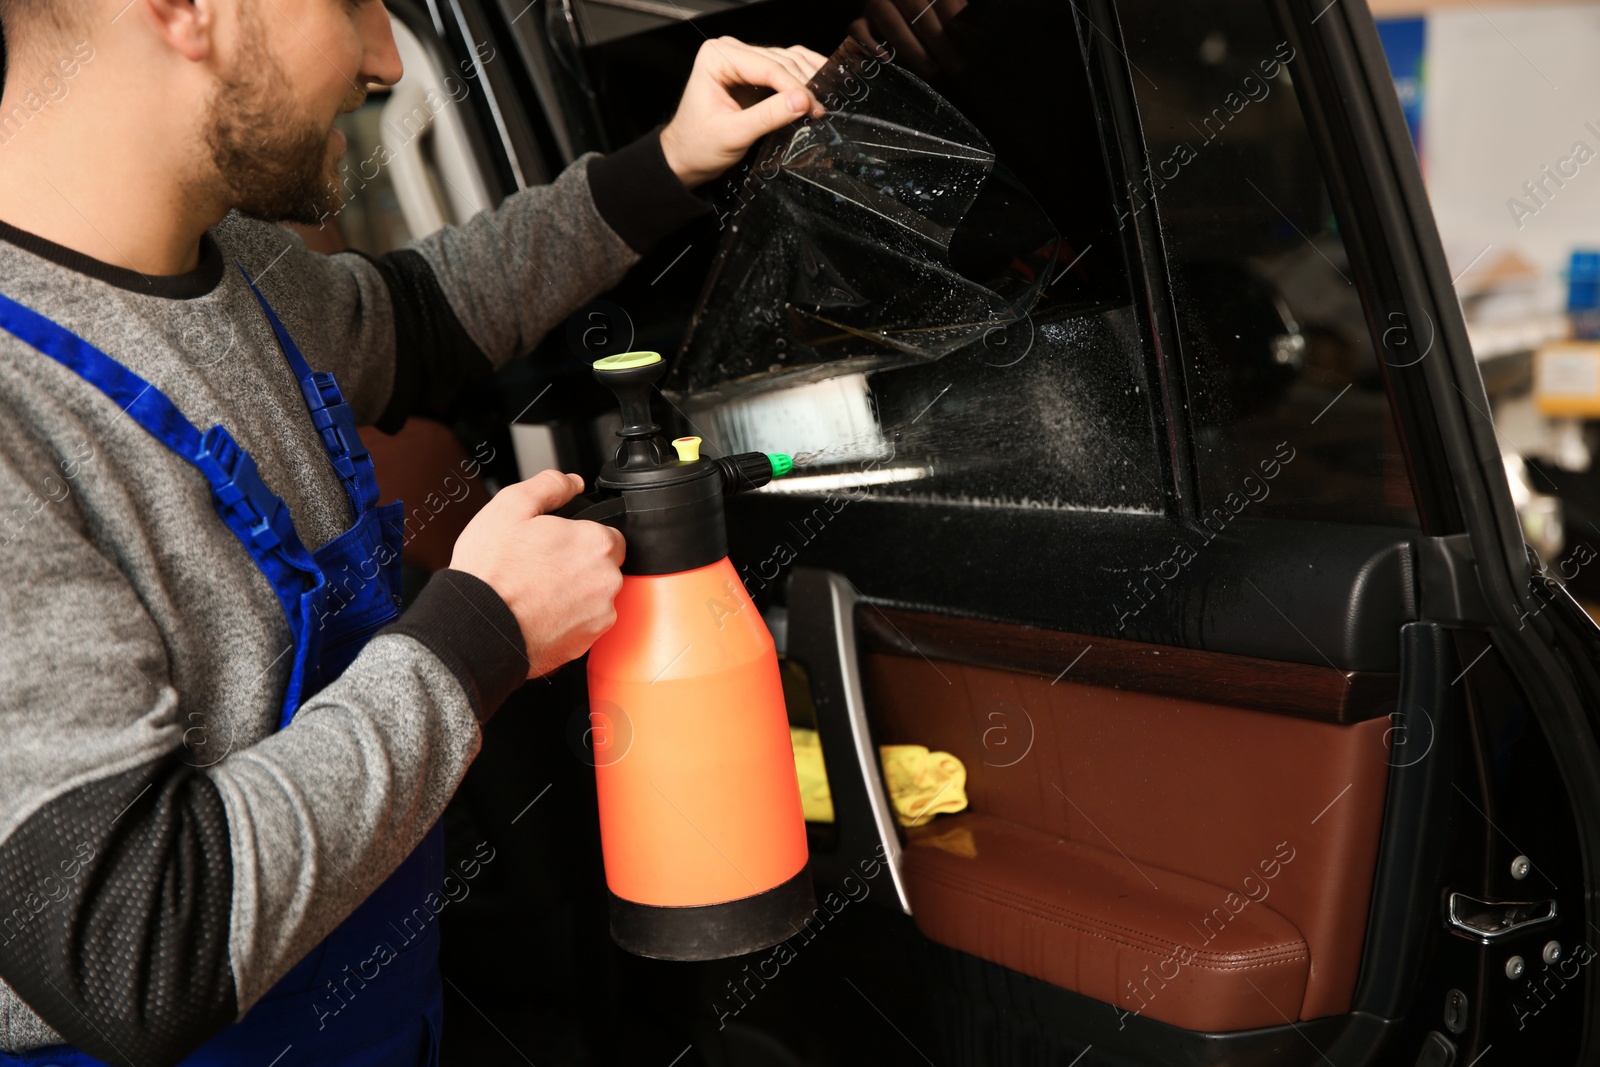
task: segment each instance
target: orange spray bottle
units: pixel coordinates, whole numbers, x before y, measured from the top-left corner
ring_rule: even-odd
[[[627,540],[623,587],[616,600],[617,621],[588,654],[588,678],[602,840],[613,937],[621,947],[644,956],[680,960],[717,959],[767,948],[796,933],[815,907],[798,783],[773,640],[728,557],[723,497],[764,484],[793,467],[788,457],[756,452],[718,459],[699,459],[697,438],[680,439],[669,454],[649,413],[650,392],[666,366],[657,353],[626,353],[596,362],[595,377],[618,396],[622,412],[621,444],[596,481],[599,500],[577,515],[617,525]]]

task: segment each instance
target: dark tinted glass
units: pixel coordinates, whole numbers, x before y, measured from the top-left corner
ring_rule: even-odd
[[[1203,509],[1244,507],[1250,515],[1413,525],[1416,515],[1376,358],[1336,219],[1294,86],[1301,66],[1292,46],[1261,0],[1233,0],[1177,5],[1161,0],[1120,0],[1118,7],[1151,169],[1130,193],[1136,207],[1153,201],[1169,264]],[[1272,466],[1287,453],[1295,458],[1281,469]],[[1264,469],[1278,471],[1270,483],[1259,477]]]
[[[855,30],[895,49],[895,65],[874,66],[841,52],[835,112],[767,146],[753,165],[712,193],[726,231],[702,313],[670,381],[696,430],[722,451],[757,449],[799,452],[810,464],[778,489],[821,492],[852,486],[882,497],[990,504],[1153,511],[1163,506],[1143,356],[1112,207],[1113,201],[1070,5],[1047,0],[977,0],[932,14],[915,28],[926,55],[916,60],[905,26],[857,24]]]

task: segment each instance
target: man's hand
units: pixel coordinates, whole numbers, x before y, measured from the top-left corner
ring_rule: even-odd
[[[669,165],[685,186],[691,189],[718,176],[743,157],[756,140],[783,126],[811,116],[820,117],[825,111],[805,86],[827,59],[805,47],[771,48],[750,46],[728,36],[707,41],[700,48],[676,114],[661,133],[661,147]],[[733,91],[745,86],[773,89],[773,95],[748,107],[741,106]]]
[[[948,33],[949,24],[967,7],[967,0],[867,0],[863,17],[854,21],[850,28],[852,35],[881,50],[884,42],[893,47],[894,60],[926,80],[935,80],[942,74],[958,75],[964,72],[966,65]]]
[[[621,533],[598,523],[560,518],[551,515],[584,489],[581,477],[548,470],[499,491],[468,524],[455,543],[450,568],[470,573],[492,587],[508,605],[520,624],[529,660],[529,679],[544,674],[583,654],[616,620],[613,602],[623,583],[619,568],[626,548]]]

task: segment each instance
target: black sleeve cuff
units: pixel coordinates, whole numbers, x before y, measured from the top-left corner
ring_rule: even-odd
[[[398,433],[412,414],[444,415],[462,389],[492,374],[494,366],[463,327],[426,258],[413,249],[403,248],[379,257],[356,251],[376,269],[388,289],[394,320],[396,343],[395,374],[389,402],[374,424],[383,433]]]
[[[503,702],[525,682],[530,668],[519,622],[500,596],[483,580],[460,570],[446,569],[434,573],[409,609],[396,621],[383,629],[380,634],[400,633],[416,639],[436,654],[460,681],[469,696],[480,723],[486,723]]]
[[[660,145],[660,126],[623,148],[590,161],[587,170],[592,198],[603,220],[638,254],[645,255],[661,240],[711,209],[708,204],[689,191],[669,166]]]

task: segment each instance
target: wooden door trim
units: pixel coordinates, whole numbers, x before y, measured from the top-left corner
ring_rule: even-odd
[[[1344,724],[1385,716],[1395,710],[1400,677],[1395,673],[1355,671],[1218,652],[1083,635],[962,616],[913,611],[867,603],[857,605],[857,632],[863,648],[1071,680],[1078,684],[1137,691]]]

